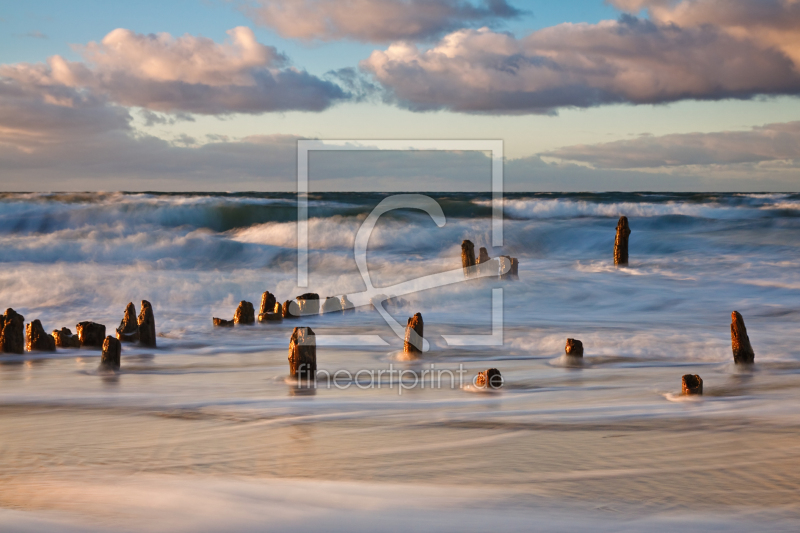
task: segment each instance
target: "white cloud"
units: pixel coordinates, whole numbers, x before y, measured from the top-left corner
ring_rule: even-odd
[[[100,42],[93,42],[78,48],[86,62],[71,62],[55,55],[42,64],[0,65],[0,76],[26,84],[54,86],[61,85],[74,89],[88,89],[96,95],[105,97],[119,104],[166,112],[186,112],[202,114],[255,113],[292,110],[320,111],[349,96],[337,85],[287,65],[287,59],[274,48],[257,42],[251,28],[239,27],[229,30],[229,40],[220,44],[210,39],[188,35],[176,38],[166,33],[145,35],[122,29],[113,30]]]
[[[388,89],[402,106],[415,110],[447,109],[460,112],[505,114],[548,113],[560,107],[585,107],[613,103],[661,103],[687,99],[749,98],[756,95],[800,94],[800,68],[781,49],[740,37],[709,24],[685,27],[648,21],[625,15],[617,21],[604,21],[597,24],[562,24],[540,30],[520,39],[484,28],[477,30],[466,29],[449,34],[430,49],[422,49],[409,43],[396,43],[383,50],[376,50],[360,65]],[[800,33],[800,24],[794,24],[795,31]]]

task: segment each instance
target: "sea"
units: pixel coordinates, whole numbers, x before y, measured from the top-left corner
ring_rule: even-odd
[[[413,193],[441,209],[441,217],[409,206],[375,216],[374,210],[393,195],[381,193],[315,193],[308,196],[308,221],[299,225],[296,193],[148,193],[0,193],[0,305],[42,323],[47,332],[94,320],[113,336],[128,303],[151,302],[156,320],[157,347],[123,344],[120,371],[100,370],[100,350],[87,348],[0,355],[0,531],[350,531],[800,531],[800,194],[666,193],[507,193],[495,212],[489,193]],[[355,309],[227,328],[213,327],[212,317],[231,319],[241,300],[258,307],[266,290],[283,302],[309,292],[324,298],[348,295]],[[317,337],[318,383],[300,383],[289,376],[288,347],[294,327],[310,327]],[[466,239],[491,255],[518,258],[518,279],[462,275],[461,244]],[[733,310],[742,314],[756,358],[752,368],[733,365],[730,325]],[[412,356],[403,351],[402,329],[415,313],[422,314],[427,351]],[[629,264],[613,265],[615,230],[620,215],[630,220]],[[501,373],[504,385],[496,391],[475,386],[475,375],[492,367]],[[705,383],[703,396],[681,396],[681,376],[699,374]],[[583,341],[583,359],[564,356],[567,338]],[[370,219],[376,226],[356,239]]]

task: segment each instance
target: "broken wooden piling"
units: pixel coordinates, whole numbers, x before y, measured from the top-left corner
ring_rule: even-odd
[[[628,220],[626,216],[620,216],[616,230],[616,235],[614,249],[614,265],[627,265],[629,256],[628,251],[628,244],[631,231],[628,224]]]
[[[414,316],[409,318],[407,324],[404,341],[404,353],[421,353],[423,346],[423,321],[421,313],[416,313]]]
[[[754,364],[754,352],[750,342],[742,315],[738,311],[733,311],[731,315],[731,336],[733,356],[735,364]]]
[[[315,334],[311,328],[307,327],[295,327],[291,336],[288,357],[290,369],[290,374],[300,379],[314,379],[317,370]]]

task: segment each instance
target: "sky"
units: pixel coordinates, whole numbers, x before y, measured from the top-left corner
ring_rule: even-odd
[[[506,190],[514,191],[691,190],[714,191],[798,191],[800,180],[800,0],[577,0],[565,2],[506,0],[200,0],[120,2],[31,0],[0,5],[0,189],[6,191],[168,190],[173,191],[294,191],[297,139],[499,139],[504,141]],[[383,154],[318,154],[310,167],[311,190],[486,190],[490,165],[481,153]]]

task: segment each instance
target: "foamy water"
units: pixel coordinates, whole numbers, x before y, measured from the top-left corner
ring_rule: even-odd
[[[798,529],[800,476],[800,351],[798,347],[800,195],[666,194],[515,194],[505,198],[504,248],[491,248],[491,204],[483,195],[436,195],[448,220],[441,229],[423,212],[401,211],[382,218],[370,240],[368,257],[371,280],[379,288],[459,268],[461,239],[520,259],[520,281],[477,280],[404,295],[386,306],[399,323],[421,311],[431,349],[415,361],[397,357],[402,344],[372,307],[280,323],[214,330],[210,317],[231,318],[240,299],[258,304],[265,289],[282,301],[311,290],[324,297],[365,290],[352,250],[356,231],[383,194],[339,194],[312,196],[309,211],[309,288],[296,287],[296,209],[292,195],[114,194],[3,195],[0,199],[0,302],[52,330],[88,319],[105,324],[111,334],[129,301],[150,300],[157,316],[158,349],[124,346],[119,374],[98,373],[99,352],[85,349],[0,357],[0,530],[60,529],[153,531],[426,529],[435,531],[520,530],[622,531],[665,530],[793,531]],[[296,325],[311,326],[318,335],[350,335],[318,347],[319,369],[363,374],[309,391],[286,379],[288,338]],[[442,335],[491,333],[492,289],[503,288],[504,315],[503,346],[450,347]],[[729,324],[733,309],[743,314],[757,358],[753,370],[732,365]],[[631,263],[626,269],[612,266],[612,252],[617,216],[629,216]],[[464,369],[464,382],[438,388],[410,386],[424,371]],[[468,383],[477,372],[493,366],[502,372],[506,385],[497,393],[476,392]],[[687,372],[703,376],[705,396],[689,401],[680,396],[680,377]],[[562,358],[566,337],[582,339],[586,355],[579,366]],[[406,373],[373,380],[369,377],[390,368]],[[356,343],[376,334],[384,343],[367,346]]]

